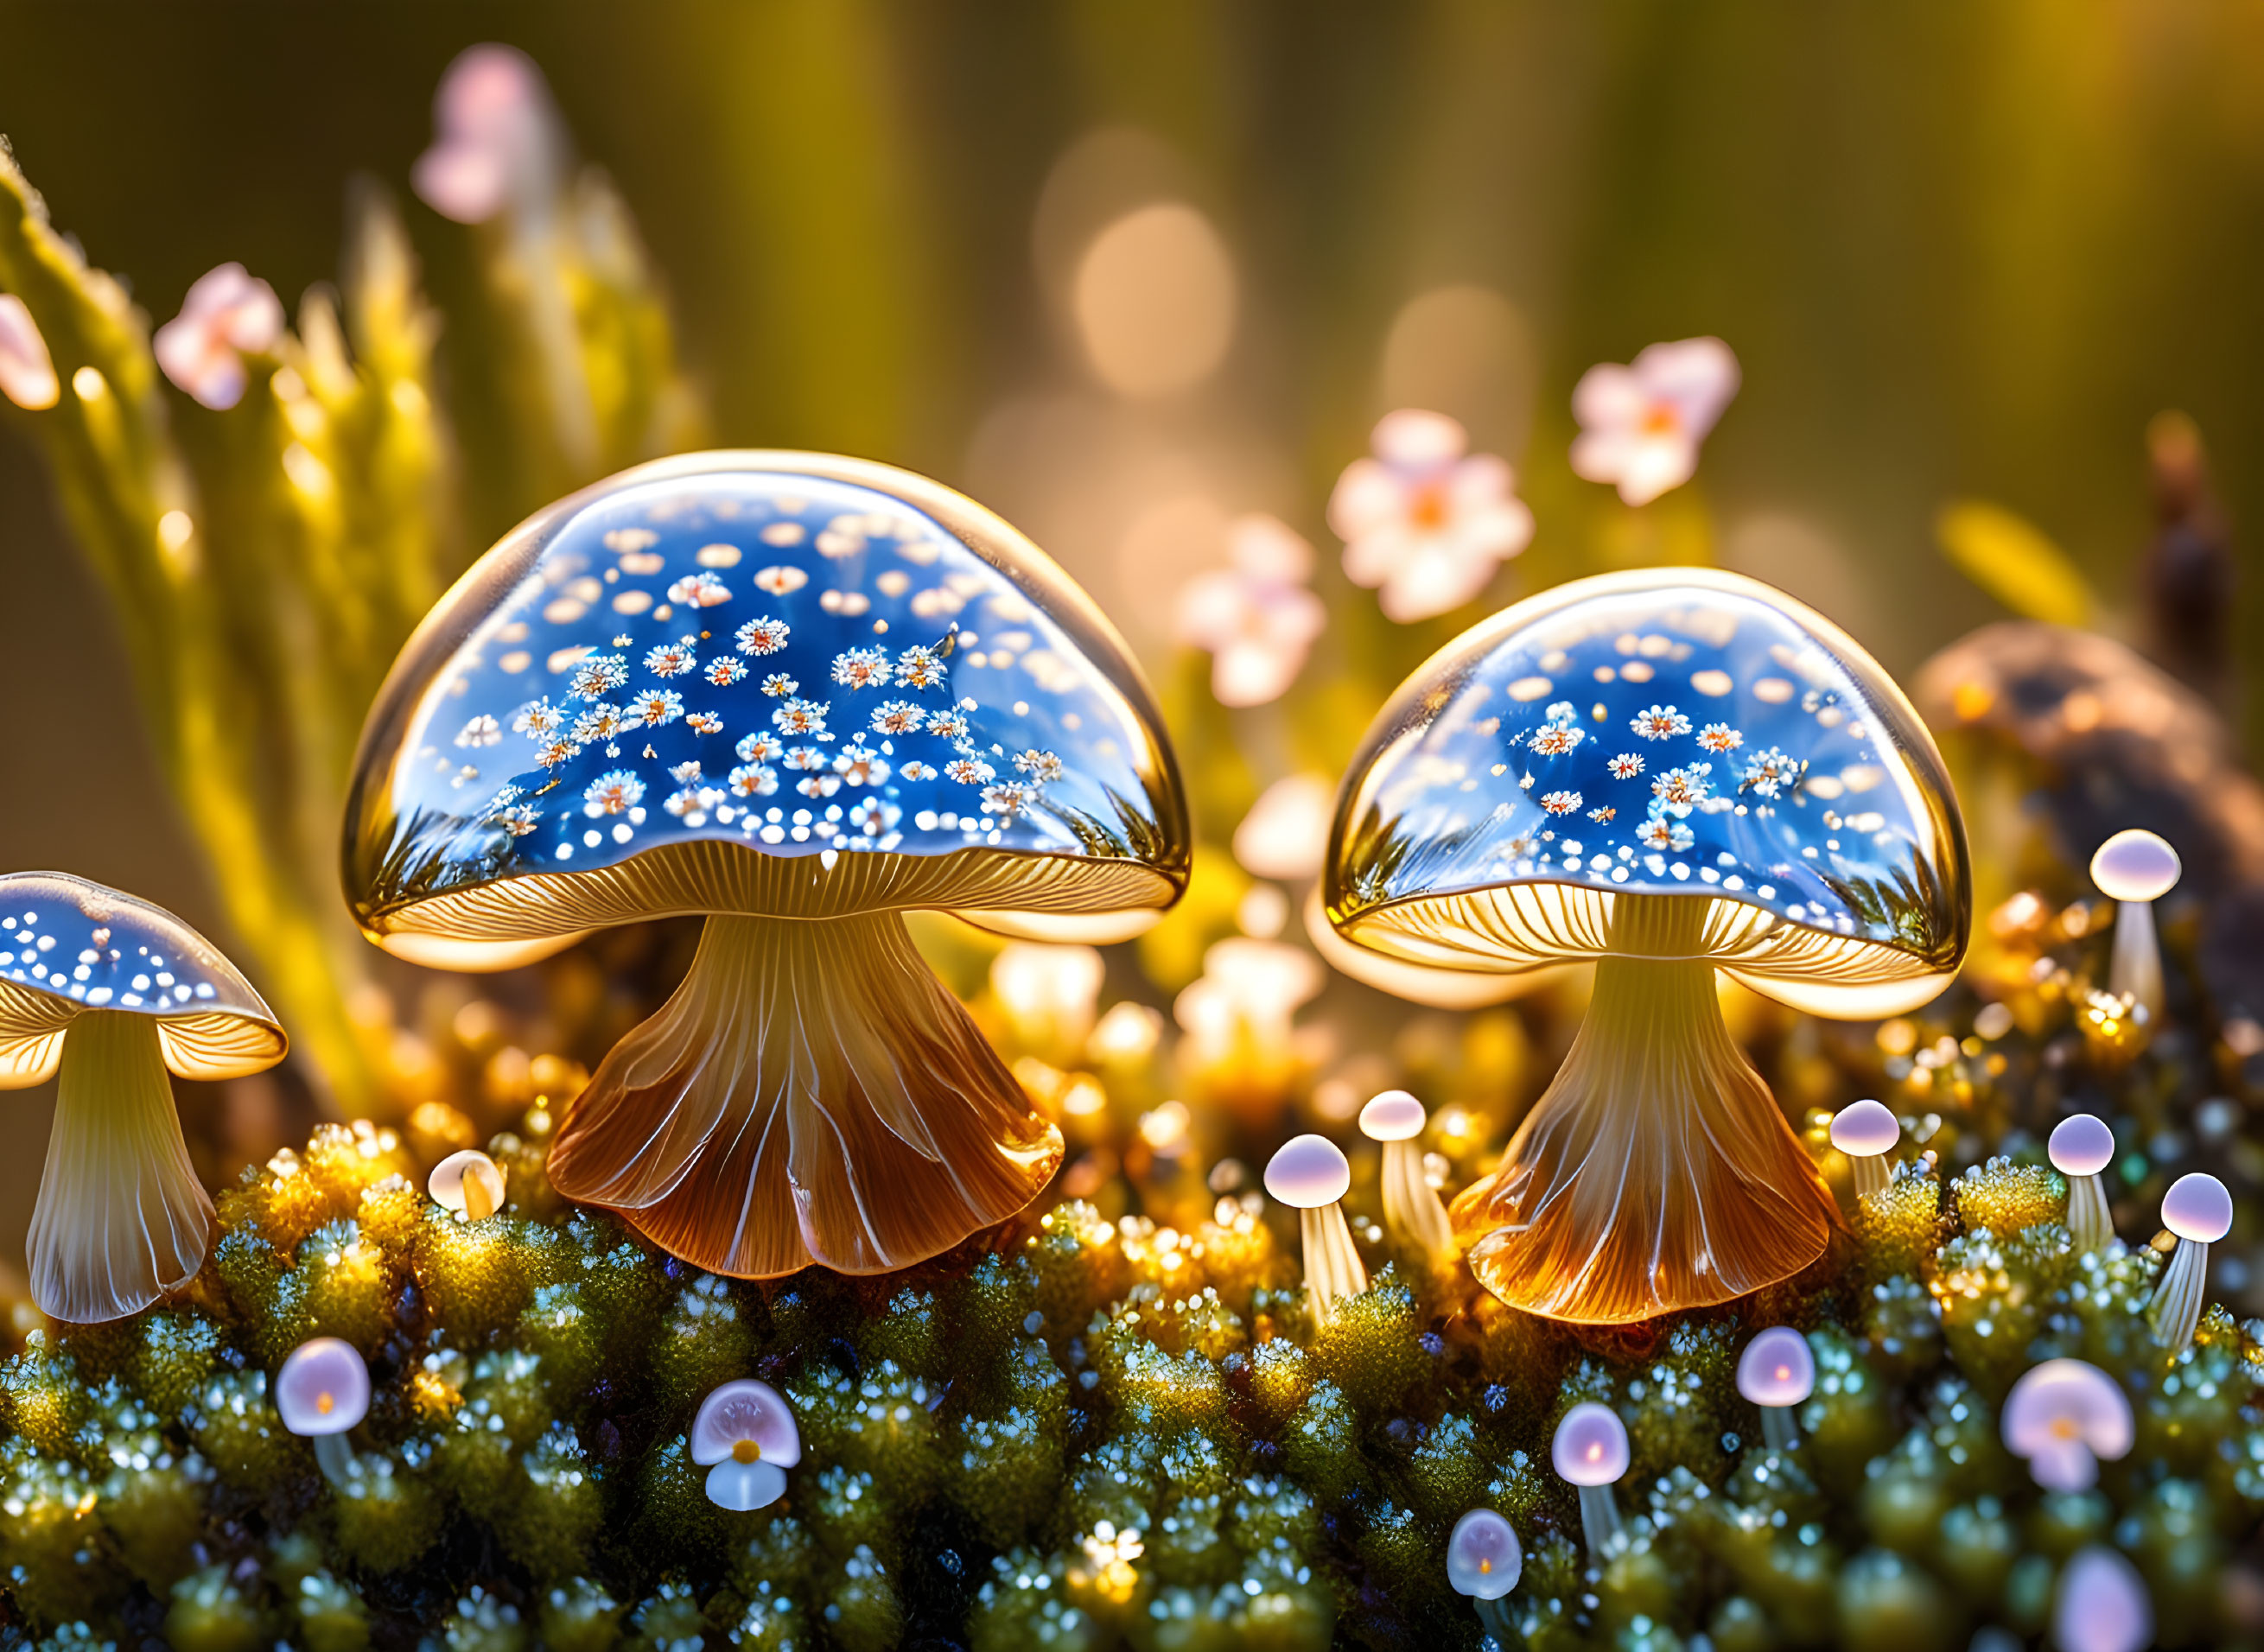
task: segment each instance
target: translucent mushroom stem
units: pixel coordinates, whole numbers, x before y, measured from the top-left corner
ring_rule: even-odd
[[[2186,1348],[2192,1341],[2204,1302],[2210,1245],[2203,1242],[2181,1238],[2147,1309],[2157,1344],[2173,1352]]]
[[[1891,1182],[1888,1153],[1849,1155],[1853,1190],[1859,1203],[1865,1197],[1886,1192]]]
[[[1799,1440],[1795,1421],[1795,1407],[1762,1405],[1760,1409],[1764,1442],[1770,1451],[1789,1453],[1798,1446]]]
[[[333,1488],[341,1493],[350,1493],[360,1474],[359,1466],[344,1432],[314,1435],[312,1441],[319,1470]]]
[[[1315,1328],[1324,1328],[1333,1321],[1336,1303],[1343,1298],[1359,1294],[1368,1289],[1368,1279],[1339,1204],[1332,1203],[1300,1211],[1301,1238],[1310,1303]]]
[[[1503,1648],[1522,1645],[1522,1637],[1517,1627],[1510,1598],[1506,1596],[1495,1598],[1473,1598],[1472,1602],[1482,1627]]]
[[[618,1043],[570,1108],[547,1163],[552,1182],[566,1198],[613,1209],[676,1257],[714,1273],[774,1278],[816,1263],[845,1273],[886,1272],[925,1259],[1020,1211],[1047,1184],[1063,1156],[1061,1133],[1040,1116],[990,1047],[916,951],[899,915],[885,912],[813,921],[722,915],[709,918],[690,972],[663,1010]]]
[[[2101,1176],[2069,1176],[2067,1223],[2077,1252],[2101,1250],[2116,1236]]]
[[[2146,1011],[2150,1023],[2159,1024],[2164,1007],[2164,979],[2152,901],[2123,901],[2118,902],[2107,990],[2114,994],[2126,994]]]
[[[1582,1525],[1590,1561],[1600,1567],[1606,1563],[1612,1545],[1622,1530],[1612,1485],[1595,1486],[1579,1486],[1578,1490]]]
[[[26,1243],[33,1295],[42,1310],[58,1320],[87,1324],[132,1315],[194,1278],[207,1251],[214,1206],[194,1172],[181,1130],[154,1018],[127,1011],[84,1011],[69,1026],[61,1056],[54,1121]]]
[[[1381,1187],[1386,1228],[1404,1243],[1420,1248],[1435,1264],[1451,1264],[1457,1253],[1452,1225],[1445,1206],[1427,1179],[1419,1141],[1410,1139],[1382,1143]]]
[[[1543,1316],[1588,1323],[1627,1322],[1731,1300],[1797,1273],[1824,1254],[1840,1222],[1836,1203],[1763,1082],[1730,1036],[1716,999],[1713,967],[1701,953],[1705,900],[1619,893],[1613,908],[1610,955],[1599,960],[1589,1011],[1556,1078],[1514,1135],[1498,1168],[1455,1199],[1451,1217],[1480,1283],[1507,1304]]]

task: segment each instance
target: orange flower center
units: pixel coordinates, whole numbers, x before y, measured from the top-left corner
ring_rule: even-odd
[[[1425,484],[1416,490],[1410,511],[1411,519],[1419,526],[1426,529],[1434,529],[1444,524],[1448,517],[1448,503],[1444,489],[1435,484]]]
[[[761,1449],[758,1443],[751,1438],[743,1438],[733,1443],[732,1456],[735,1461],[743,1464],[752,1464],[761,1460]]]
[[[1641,427],[1644,434],[1651,436],[1664,436],[1673,434],[1680,429],[1679,413],[1670,402],[1653,402],[1644,414]]]

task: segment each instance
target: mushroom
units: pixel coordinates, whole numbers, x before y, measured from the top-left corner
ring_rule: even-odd
[[[879,464],[803,453],[698,453],[638,467],[546,509],[488,553],[412,636],[374,706],[357,758],[345,851],[348,895],[366,934],[398,957],[452,968],[503,968],[557,951],[594,928],[680,914],[708,918],[691,970],[663,1010],[618,1043],[562,1115],[547,1172],[566,1198],[613,1210],[671,1254],[709,1272],[768,1279],[816,1263],[854,1275],[907,1267],[1016,1214],[1059,1165],[1063,1141],[914,947],[902,913],[934,908],[1020,938],[1099,944],[1139,933],[1185,887],[1190,846],[1179,784],[1153,699],[1121,639],[1045,554],[991,513],[932,482]]]
[[[334,1337],[318,1337],[300,1344],[287,1357],[275,1379],[274,1397],[279,1417],[289,1432],[312,1439],[320,1469],[334,1487],[344,1491],[358,1475],[358,1466],[344,1435],[366,1417],[371,1397],[369,1373],[362,1356],[351,1344]]]
[[[1773,1451],[1788,1452],[1798,1446],[1793,1415],[1794,1409],[1809,1400],[1816,1383],[1813,1356],[1803,1335],[1790,1327],[1778,1326],[1761,1330],[1747,1345],[1740,1358],[1735,1380],[1741,1396],[1760,1408],[1766,1446]]]
[[[708,1395],[696,1413],[686,1439],[693,1464],[710,1468],[704,1485],[708,1498],[720,1507],[743,1513],[764,1507],[782,1495],[786,1487],[785,1469],[800,1462],[801,1448],[798,1430],[790,1407],[775,1389],[758,1380],[742,1379],[723,1383]]]
[[[86,1324],[126,1317],[188,1282],[200,1269],[209,1244],[214,1209],[190,1161],[166,1074],[205,1080],[243,1076],[274,1065],[288,1047],[283,1031],[258,994],[217,949],[176,917],[150,903],[66,873],[31,873],[0,877],[0,1089],[27,1088],[59,1073],[54,1122],[26,1243],[33,1297],[54,1319]]]
[[[2159,1021],[2164,1008],[2163,975],[2152,904],[2176,886],[2181,868],[2177,853],[2165,839],[2152,831],[2132,829],[2116,832],[2099,847],[2089,864],[2092,880],[2102,893],[2118,902],[2108,985],[2109,993],[2126,996],[2146,1012],[2147,1020]]]
[[[1578,1488],[1582,1524],[1591,1561],[1600,1566],[1622,1528],[1611,1488],[1627,1471],[1630,1457],[1629,1439],[1623,1424],[1608,1407],[1590,1401],[1572,1406],[1558,1425],[1552,1440],[1552,1464],[1558,1475]]]
[[[1900,1141],[1900,1125],[1892,1112],[1876,1099],[1861,1099],[1837,1112],[1831,1123],[1830,1138],[1833,1146],[1849,1160],[1856,1199],[1886,1191],[1890,1180],[1888,1158]]]
[[[2137,1570],[2119,1550],[2104,1545],[2090,1545],[2079,1551],[2068,1561],[2059,1581],[2053,1611],[2052,1640],[2061,1652],[2138,1652],[2153,1644],[2153,1623],[2150,1596]]]
[[[1498,1169],[1455,1199],[1451,1216],[1480,1282],[1511,1307],[1576,1323],[1626,1322],[1720,1302],[1792,1277],[1823,1256],[1842,1221],[1836,1203],[1767,1086],[1728,1033],[1716,993],[1716,971],[1808,1012],[1857,1019],[1900,1013],[1929,1001],[1949,982],[1964,952],[1972,897],[1963,830],[1941,756],[1898,689],[1859,646],[1824,618],[1758,582],[1713,570],[1665,568],[1581,580],[1541,594],[1473,628],[1412,674],[1371,727],[1341,788],[1323,892],[1329,921],[1346,940],[1406,963],[1509,975],[1593,960],[1595,983],[1586,1020],[1552,1084],[1520,1126]]]
[[[2224,1183],[2208,1173],[2195,1172],[2181,1177],[2166,1192],[2161,1209],[2162,1223],[2179,1241],[2148,1308],[2157,1344],[2175,1352],[2192,1341],[2203,1303],[2210,1247],[2228,1234],[2234,1216],[2230,1195]]]
[[[1482,1625],[1504,1646],[1513,1645],[1514,1623],[1504,1599],[1520,1581],[1522,1567],[1521,1546],[1512,1525],[1491,1508],[1473,1508],[1460,1518],[1450,1534],[1446,1563],[1448,1582],[1457,1592],[1471,1599]]]
[[[2132,1408],[2120,1386],[2100,1368],[2078,1359],[2059,1357],[2033,1366],[2015,1382],[2005,1402],[1999,1426],[2007,1449],[2028,1462],[2035,1483],[2051,1492],[2085,1492],[2096,1482],[2100,1460],[2116,1460],[2130,1453],[2135,1438]]]
[[[1332,1321],[1338,1299],[1358,1294],[1368,1289],[1368,1279],[1339,1203],[1350,1186],[1349,1165],[1343,1153],[1324,1137],[1308,1134],[1291,1138],[1268,1162],[1263,1178],[1267,1193],[1280,1203],[1299,1209],[1306,1283],[1315,1328],[1324,1328]]]
[[[2067,1178],[2069,1188],[2067,1225],[2078,1252],[2102,1250],[2115,1235],[2101,1173],[2114,1156],[2115,1141],[2111,1129],[2095,1115],[2079,1113],[2057,1125],[2048,1140],[2048,1154],[2053,1167]]]
[[[1426,1177],[1419,1139],[1428,1118],[1422,1103],[1407,1090],[1395,1090],[1380,1093],[1365,1104],[1358,1119],[1362,1134],[1382,1145],[1382,1193],[1386,1228],[1404,1243],[1420,1248],[1434,1263],[1451,1263],[1457,1254],[1452,1228],[1444,1205]]]
[[[505,1194],[504,1173],[486,1153],[468,1148],[449,1155],[436,1165],[428,1178],[428,1192],[435,1201],[466,1221],[478,1221],[493,1214],[502,1207]]]

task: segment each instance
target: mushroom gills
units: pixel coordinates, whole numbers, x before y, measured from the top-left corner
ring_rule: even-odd
[[[1025,1092],[918,953],[898,913],[885,911],[818,920],[711,916],[687,976],[661,1011],[617,1044],[570,1109],[547,1163],[552,1183],[568,1199],[613,1209],[671,1253],[710,1272],[756,1279],[781,1276],[816,1263],[845,1273],[875,1273],[912,1264],[1018,1213],[1044,1187],[1063,1158],[1060,1131],[1033,1112]]]
[[[1760,1077],[1730,1036],[1716,998],[1714,967],[1702,953],[1708,902],[1620,891],[1612,909],[1609,952],[1598,960],[1590,1009],[1555,1080],[1515,1134],[1498,1168],[1456,1198],[1450,1213],[1480,1283],[1507,1304],[1543,1316],[1588,1323],[1629,1322],[1731,1300],[1798,1273],[1825,1253],[1841,1225],[1834,1199]]]
[[[2067,1222],[2076,1250],[2081,1253],[2103,1250],[2115,1236],[2112,1216],[2101,1177],[2095,1174],[2068,1177],[2069,1192]]]
[[[192,1279],[204,1263],[214,1219],[214,1205],[195,1174],[180,1127],[155,1018],[131,1011],[87,1011],[70,1025],[61,1055],[54,1126],[26,1243],[34,1301],[57,1320],[91,1324],[132,1315]]]

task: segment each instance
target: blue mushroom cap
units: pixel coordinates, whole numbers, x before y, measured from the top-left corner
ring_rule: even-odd
[[[182,1076],[209,1079],[245,1076],[273,1065],[286,1053],[287,1040],[267,1004],[221,952],[175,916],[145,901],[69,874],[40,872],[0,876],[0,1089],[39,1083],[55,1070],[68,1025],[86,1010],[108,1010],[157,1018],[160,1047],[171,1070]]]
[[[813,917],[918,904],[1054,920],[1160,909],[1183,885],[1188,839],[1179,788],[1152,700],[1121,641],[1050,560],[991,514],[926,480],[877,465],[802,453],[700,454],[635,469],[551,507],[492,550],[429,617],[397,664],[366,729],[348,815],[348,895],[371,938],[406,954],[477,967],[538,954],[591,927],[672,911],[754,911]]]
[[[1829,1014],[1889,1013],[1933,996],[1961,959],[1970,923],[1970,880],[1962,826],[1946,771],[1926,728],[1885,672],[1834,625],[1758,581],[1710,570],[1669,569],[1586,579],[1546,591],[1474,628],[1417,671],[1374,724],[1340,793],[1325,888],[1330,919],[1349,939],[1415,962],[1517,971],[1609,954],[1611,900],[1619,892],[1709,899],[1706,954],[1760,991]]]

